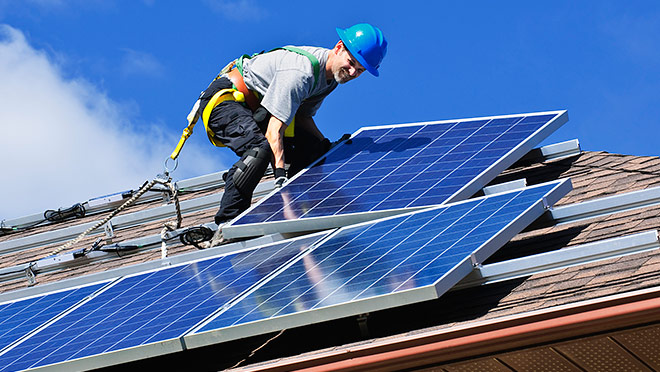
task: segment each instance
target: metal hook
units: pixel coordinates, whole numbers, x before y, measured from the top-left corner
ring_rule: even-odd
[[[177,159],[173,159],[174,162],[174,165],[172,169],[168,168],[168,161],[171,160],[172,160],[171,157],[167,157],[164,163],[164,168],[165,174],[168,174],[176,170],[178,166],[178,157]]]

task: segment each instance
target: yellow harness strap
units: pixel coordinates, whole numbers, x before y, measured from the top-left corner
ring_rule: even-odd
[[[295,133],[294,129],[295,123],[295,115],[285,130],[285,137],[294,137],[294,133]]]
[[[204,123],[207,135],[210,141],[216,146],[220,147],[224,147],[225,145],[215,138],[213,131],[209,128],[208,123],[210,115],[214,107],[227,100],[239,102],[244,102],[245,100],[244,94],[239,91],[235,89],[222,89],[214,94],[207,104],[202,114],[202,119]]]
[[[188,126],[184,129],[181,137],[177,145],[174,150],[170,156],[171,159],[174,160],[178,157],[181,150],[186,141],[193,132],[193,129],[199,117],[199,107],[200,103],[199,98],[194,105],[191,111],[187,117],[188,122]]]
[[[240,102],[244,102],[245,99],[242,93],[234,89],[223,89],[214,94],[214,95],[208,103],[203,112],[202,115],[207,135],[210,140],[215,146],[222,147],[226,146],[214,138],[214,134],[207,125],[210,114],[213,108],[222,102],[229,100]],[[187,117],[188,125],[183,131],[182,135],[175,149],[170,156],[173,161],[178,157],[181,150],[186,141],[193,132],[193,129],[200,116],[199,108],[200,104],[200,100],[197,100]]]

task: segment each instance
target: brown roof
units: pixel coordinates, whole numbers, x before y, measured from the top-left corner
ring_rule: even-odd
[[[125,254],[120,257],[110,255],[106,261],[87,262],[82,258],[79,265],[58,271],[37,274],[35,285],[50,283],[66,279],[160,259],[161,255],[158,246],[153,249],[140,251],[136,253]],[[69,240],[64,240],[1,254],[0,255],[0,269],[13,267],[17,265],[30,263],[49,256],[58,248]],[[40,225],[35,227],[0,236],[0,242],[19,239],[70,227],[100,221],[110,212],[103,214],[86,215],[82,218]],[[119,243],[146,236],[160,234],[165,222],[177,220],[173,215],[166,218],[127,228],[115,230],[112,242]],[[215,207],[199,211],[183,214],[184,227],[198,225],[212,221],[215,213]],[[145,202],[136,203],[117,215],[121,216],[143,211],[162,206],[164,200],[158,199]],[[26,278],[22,277],[11,280],[0,281],[0,293],[6,292],[30,286]],[[102,235],[102,230],[90,234],[74,246],[62,252],[64,253],[90,247]],[[212,188],[194,192],[180,194],[179,201],[185,201],[221,192],[222,188],[212,187]],[[168,246],[168,255],[174,255],[196,251],[196,247],[183,245],[177,240],[173,240]]]
[[[660,168],[660,159],[656,157],[639,157],[598,152],[584,152],[579,156],[560,160],[524,165],[515,165],[496,179],[492,184],[523,178],[527,179],[528,184],[536,184],[560,178],[570,178],[574,189],[558,202],[556,206],[568,205],[611,195],[660,186],[660,178],[657,173]],[[656,207],[607,215],[590,220],[543,228],[519,234],[490,261],[524,255],[576,245],[621,235],[621,232],[631,233],[656,228],[660,219]],[[160,258],[160,253],[153,251],[143,251],[123,257],[67,270],[67,276],[82,275]],[[0,255],[0,269],[31,262],[48,256],[66,241],[58,242]],[[0,242],[12,240],[76,225],[98,221],[105,216],[100,214],[37,227],[1,236]],[[166,220],[159,220],[115,231],[114,242],[120,242],[147,235],[159,234]],[[192,226],[212,221],[216,208],[210,208],[205,210],[184,214],[184,226]],[[162,206],[162,199],[136,205],[122,212],[120,216]],[[218,188],[181,195],[180,200],[187,200],[222,191]],[[171,254],[195,251],[193,246],[183,246],[177,241],[171,241]],[[26,281],[18,280],[11,284],[0,282],[0,293],[26,286]],[[68,251],[90,247],[99,235],[90,235]],[[42,284],[61,279],[61,275],[47,274],[38,275],[38,283]],[[506,253],[513,251],[522,253],[514,254]],[[521,251],[532,247],[532,251]]]
[[[437,300],[385,310],[370,314],[368,318],[368,333],[351,331],[343,328],[343,320],[291,330],[272,341],[246,362],[265,368],[276,363],[267,361],[289,356],[294,360],[301,357],[319,355],[330,350],[348,350],[356,345],[368,345],[441,330],[450,330],[486,321],[493,321],[535,310],[552,308],[660,286],[660,251],[653,250],[603,259],[479,286],[451,291]],[[660,158],[621,155],[602,152],[583,152],[579,155],[558,160],[516,164],[497,178],[492,184],[525,178],[530,185],[566,177],[572,180],[573,190],[557,203],[556,207],[576,204],[609,196],[660,186]],[[650,230],[657,230],[660,225],[660,204],[640,208],[604,213],[595,217],[559,224],[546,220],[540,220],[514,238],[487,261],[485,265],[604,240]],[[37,285],[161,258],[157,248],[55,271],[37,274]],[[519,349],[507,350],[501,359],[473,355],[470,360],[443,360],[441,370],[453,371],[466,370],[530,370],[519,366],[524,365]],[[227,368],[243,358],[272,335],[222,345],[225,357],[208,365],[214,368]],[[59,242],[0,255],[0,269],[30,262],[46,256],[63,242]],[[161,232],[163,220],[115,231],[115,242]],[[0,242],[99,219],[103,216],[88,216],[83,219],[42,226],[0,237]],[[552,360],[559,353],[562,363],[566,362],[571,346],[562,345],[563,352],[538,346],[525,355],[535,355]],[[211,221],[216,208],[208,209],[184,215],[184,225],[189,226]],[[18,278],[0,282],[0,292],[27,287],[26,279]],[[195,248],[172,241],[169,248],[172,255],[195,251]],[[347,332],[341,337],[327,337],[327,341],[310,339],[319,334],[320,330],[327,332]],[[163,202],[155,201],[129,210],[124,213],[160,206]],[[97,237],[91,236],[82,241],[76,248],[89,247]],[[220,191],[216,189],[186,195],[181,198],[191,198]],[[347,323],[349,328],[355,326],[354,320]],[[219,350],[209,348],[211,355]]]
[[[370,314],[369,327],[374,333],[382,332],[388,335],[344,344],[327,349],[315,350],[285,359],[253,364],[245,370],[277,369],[278,364],[298,367],[296,361],[336,351],[349,357],[348,351],[357,346],[364,347],[411,336],[456,329],[487,321],[495,321],[519,314],[600,299],[613,295],[660,287],[660,250],[656,249],[539,273],[529,276],[481,286],[451,291],[435,301]],[[660,158],[627,156],[600,152],[584,152],[580,155],[565,159],[531,164],[516,164],[495,180],[493,184],[526,178],[528,184],[536,184],[555,179],[571,177],[574,189],[555,205],[562,206],[653,187],[660,185]],[[519,234],[503,247],[484,264],[493,263],[627,235],[660,228],[660,204],[558,225],[543,223]],[[493,357],[471,358],[467,361],[460,362],[450,356],[437,360],[435,365],[427,370],[442,371],[539,371],[533,359],[527,359],[535,368],[523,368],[521,362],[506,364],[498,356]],[[540,346],[529,350],[518,347],[502,354],[504,359],[537,358],[541,355],[558,353],[555,349]],[[557,365],[578,365],[586,371],[602,371],[584,363],[579,364],[562,356]],[[649,342],[660,342],[660,331],[641,330],[643,334],[655,332]],[[630,351],[625,357],[635,360],[640,357]],[[527,345],[533,346],[533,340],[529,339]],[[271,342],[270,348],[279,348]],[[660,313],[654,320],[660,321]],[[268,355],[261,358],[268,361]]]

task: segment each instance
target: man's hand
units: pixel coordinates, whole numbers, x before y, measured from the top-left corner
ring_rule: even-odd
[[[340,139],[330,144],[330,146],[328,150],[333,148],[338,145],[350,139],[351,138],[351,134],[346,133],[342,135],[342,136]]]
[[[281,188],[285,182],[286,183],[288,179],[286,175],[286,170],[283,168],[275,168],[274,172],[275,182],[275,188]]]

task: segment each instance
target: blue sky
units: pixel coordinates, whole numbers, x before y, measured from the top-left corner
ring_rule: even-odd
[[[238,56],[289,44],[332,47],[337,40],[335,27],[346,27],[359,22],[371,22],[382,29],[390,44],[378,78],[367,74],[337,89],[326,101],[316,117],[317,124],[331,141],[362,126],[567,109],[570,121],[544,143],[578,138],[583,149],[637,155],[659,155],[654,133],[660,121],[660,3],[652,1],[459,1],[370,1],[339,3],[301,1],[213,0],[186,1],[0,0],[0,125],[3,132],[0,152],[5,166],[0,187],[0,221],[84,201],[94,197],[138,187],[158,174],[186,124],[185,117],[198,95],[226,62]],[[173,178],[177,180],[228,168],[236,159],[230,150],[211,147],[200,124],[183,151]]]

